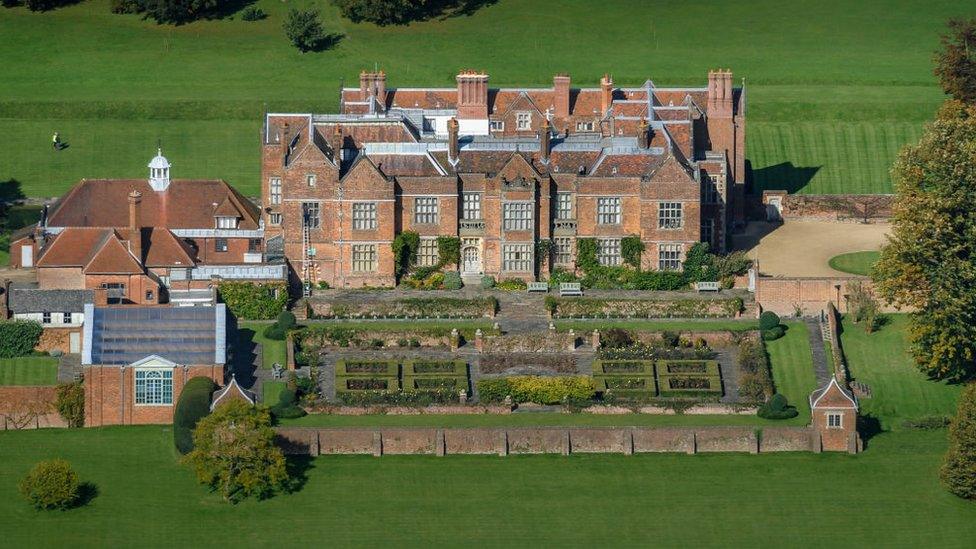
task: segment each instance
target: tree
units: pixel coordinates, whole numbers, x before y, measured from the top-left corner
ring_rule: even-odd
[[[59,414],[66,423],[68,427],[75,428],[83,427],[85,422],[85,393],[84,388],[81,383],[67,383],[58,385],[56,392],[56,397],[55,406]]]
[[[301,10],[293,7],[289,12],[283,25],[284,31],[291,43],[303,53],[317,49],[326,38],[326,34],[319,18],[319,12],[313,9]]]
[[[140,11],[144,13],[146,17],[154,20],[160,24],[181,24],[196,20],[213,14],[219,5],[218,0],[139,0]]]
[[[18,487],[21,494],[37,509],[69,509],[79,500],[81,487],[77,473],[73,471],[70,464],[62,459],[53,459],[38,463],[20,483]]]
[[[863,323],[864,328],[867,333],[873,333],[878,326],[880,310],[880,304],[873,294],[872,290],[857,280],[847,283],[849,310],[855,323]]]
[[[970,383],[963,391],[960,397],[957,414],[950,425],[949,432],[949,438],[950,446],[940,473],[942,482],[949,491],[960,497],[968,499],[976,499],[976,383]]]
[[[972,379],[976,373],[976,271],[976,153],[976,106],[950,100],[939,110],[936,120],[927,126],[918,144],[908,146],[901,152],[892,171],[896,192],[889,243],[883,248],[874,272],[877,295],[891,303],[915,308],[910,334],[911,350],[918,367],[934,378],[957,380]]]
[[[174,409],[173,423],[174,443],[179,452],[184,455],[193,450],[193,430],[201,419],[210,413],[211,396],[217,388],[216,384],[211,378],[203,376],[196,376],[187,381],[180,394],[179,399]]]
[[[200,482],[221,493],[226,501],[235,502],[251,496],[262,498],[269,497],[286,486],[288,477],[284,455],[274,444],[274,432],[268,410],[254,407],[240,400],[234,400],[220,406],[210,415],[200,420],[193,434],[194,448],[184,459],[195,471]]]
[[[426,2],[422,0],[333,0],[334,4],[338,7],[343,15],[354,22],[370,22],[382,26],[393,24],[405,24],[413,20],[420,19],[425,16],[424,11]]]
[[[0,320],[0,358],[6,358],[29,355],[38,344],[43,330],[41,324],[33,320],[16,319],[12,320]]]
[[[936,66],[934,73],[939,79],[944,92],[955,98],[970,104],[976,103],[976,18],[967,20],[959,19],[951,19],[948,23],[949,31],[941,36],[942,50],[936,52],[935,60]]]

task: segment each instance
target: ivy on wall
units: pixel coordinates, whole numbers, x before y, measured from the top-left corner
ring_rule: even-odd
[[[219,296],[233,315],[240,319],[253,320],[266,320],[275,319],[286,308],[288,300],[287,286],[284,282],[264,283],[259,283],[232,281],[226,281],[219,284],[218,288]]]

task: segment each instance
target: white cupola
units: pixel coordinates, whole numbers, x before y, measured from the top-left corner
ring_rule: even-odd
[[[170,164],[167,159],[163,156],[159,148],[157,154],[148,165],[149,171],[149,182],[154,191],[160,192],[164,191],[168,188],[170,181]]]

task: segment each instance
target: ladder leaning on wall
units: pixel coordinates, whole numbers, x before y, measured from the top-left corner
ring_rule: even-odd
[[[302,268],[303,278],[303,296],[308,298],[311,294],[312,282],[312,275],[313,263],[312,258],[314,254],[310,246],[310,217],[309,212],[303,212],[303,264]]]

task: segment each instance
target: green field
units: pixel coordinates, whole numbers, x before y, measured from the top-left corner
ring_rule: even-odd
[[[809,344],[807,327],[801,322],[784,322],[788,329],[783,337],[766,343],[772,369],[776,391],[787,397],[789,403],[797,408],[800,413],[798,418],[804,424],[809,423],[810,413],[808,398],[810,394],[817,387],[813,367],[813,360]]]
[[[144,427],[0,432],[0,533],[10,547],[243,546],[305,547],[327,541],[329,546],[388,547],[393,539],[397,546],[655,546],[730,547],[763,546],[776,539],[798,547],[968,547],[976,536],[976,507],[943,491],[935,479],[945,446],[944,432],[899,432],[876,436],[862,455],[795,453],[789,454],[509,456],[393,457],[341,456],[291,463],[306,478],[299,491],[264,501],[228,505],[196,483],[190,471],[178,464],[169,427]],[[72,461],[83,481],[92,483],[98,492],[86,507],[63,512],[35,512],[16,494],[16,484],[37,460],[60,456]]]
[[[917,137],[923,122],[931,117],[942,96],[932,75],[931,58],[946,18],[971,12],[963,3],[947,0],[781,2],[762,0],[743,5],[715,0],[686,4],[623,0],[604,2],[596,10],[588,0],[499,0],[465,16],[441,18],[404,27],[381,27],[344,21],[329,2],[258,0],[268,19],[246,23],[237,17],[172,27],[109,13],[108,0],[93,0],[45,13],[32,13],[23,8],[0,9],[0,58],[4,59],[4,76],[0,81],[0,131],[6,138],[0,150],[0,182],[14,180],[28,196],[55,196],[82,177],[141,177],[159,139],[173,164],[173,177],[221,177],[249,194],[257,194],[259,169],[258,138],[262,111],[335,111],[340,78],[354,86],[359,70],[376,65],[388,71],[390,86],[451,86],[458,69],[474,66],[490,72],[493,86],[550,85],[553,72],[569,71],[577,85],[594,85],[605,71],[620,85],[638,85],[650,76],[658,86],[703,85],[708,68],[730,67],[748,86],[748,151],[755,189],[784,188],[804,193],[890,191],[888,168],[897,148]],[[302,55],[290,47],[281,33],[284,10],[299,3],[320,6],[328,31],[343,34],[335,49]],[[58,153],[51,150],[50,136],[57,129],[70,147]]]
[[[871,270],[880,257],[880,252],[876,251],[861,251],[855,252],[847,253],[832,257],[829,261],[829,266],[833,269],[843,272],[858,275],[869,276]]]
[[[57,384],[58,359],[47,356],[26,356],[28,357],[5,358],[0,359],[0,386],[7,385],[19,385],[23,386],[38,385],[52,385]]]
[[[879,419],[884,429],[899,429],[904,420],[922,418],[928,416],[954,416],[956,409],[956,403],[961,387],[928,380],[915,366],[908,352],[907,333],[909,319],[907,315],[888,315],[888,323],[875,333],[867,334],[863,328],[845,319],[841,338],[844,352],[849,364],[849,370],[854,379],[869,385],[873,393],[872,398],[861,399],[861,413]]]

